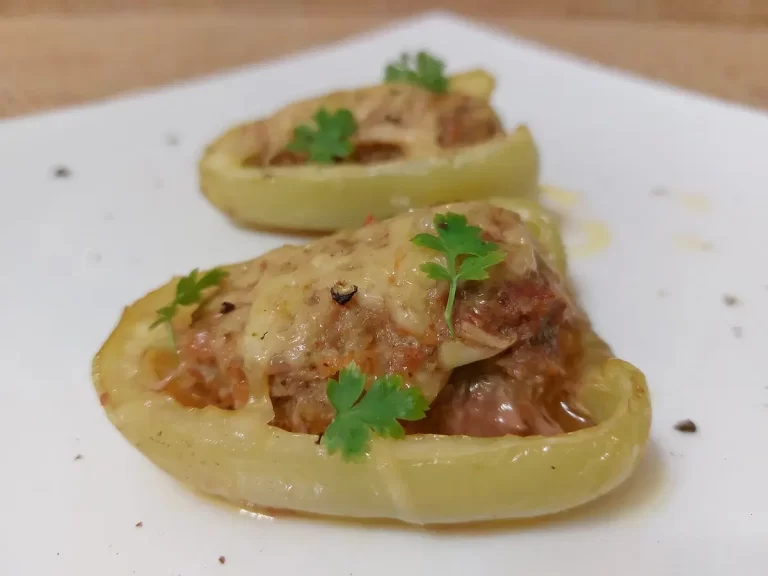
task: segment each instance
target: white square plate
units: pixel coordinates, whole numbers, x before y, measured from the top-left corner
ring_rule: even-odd
[[[415,574],[465,575],[472,568],[490,574],[648,575],[653,574],[765,574],[768,537],[768,392],[765,363],[768,346],[768,116],[639,80],[541,49],[449,15],[435,14],[357,39],[273,63],[180,86],[70,110],[0,123],[0,187],[4,199],[0,222],[3,403],[0,490],[0,575],[101,575],[308,574],[323,576]],[[583,301],[596,326],[619,354],[645,371],[653,394],[654,422],[649,452],[634,478],[603,501],[557,518],[482,531],[429,531],[252,516],[198,498],[152,466],[114,430],[102,413],[90,381],[90,360],[116,322],[122,307],[177,273],[251,257],[284,242],[285,238],[237,230],[198,193],[195,164],[205,143],[234,122],[260,116],[293,99],[337,88],[379,81],[384,63],[408,48],[435,51],[455,70],[483,65],[499,77],[495,103],[508,125],[528,122],[543,153],[543,181],[575,191],[567,206],[572,267]],[[582,258],[584,222],[599,222],[610,230],[611,244]],[[687,417],[700,426],[697,435],[680,434],[672,426]],[[57,164],[71,168],[69,179],[52,178]],[[737,296],[738,305],[726,306],[724,294]]]

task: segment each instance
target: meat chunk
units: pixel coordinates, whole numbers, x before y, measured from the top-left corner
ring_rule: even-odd
[[[550,326],[541,332],[541,336],[518,345],[494,358],[457,369],[430,409],[427,418],[411,428],[411,432],[463,435],[478,437],[545,435],[553,435],[577,430],[594,425],[587,413],[575,400],[581,347],[577,333],[571,326],[554,328]]]

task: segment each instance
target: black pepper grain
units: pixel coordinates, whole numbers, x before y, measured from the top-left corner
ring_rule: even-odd
[[[332,297],[335,302],[341,305],[345,305],[350,302],[357,292],[358,288],[357,286],[346,282],[339,281],[331,288],[330,292]]]
[[[678,422],[674,427],[676,430],[685,433],[697,433],[697,427],[695,423],[689,419]]]
[[[227,314],[235,310],[235,306],[232,302],[224,301],[226,302],[222,302],[220,309],[220,313],[223,314]]]

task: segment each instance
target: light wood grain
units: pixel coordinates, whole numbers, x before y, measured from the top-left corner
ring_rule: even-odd
[[[29,15],[46,13],[77,14],[98,12],[107,13],[126,10],[141,11],[212,9],[247,9],[260,12],[264,16],[287,15],[309,17],[379,16],[394,17],[435,8],[472,13],[489,17],[501,16],[509,18],[606,19],[653,22],[673,21],[682,22],[735,23],[749,25],[768,25],[768,2],[764,0],[447,0],[386,0],[375,2],[362,2],[358,0],[132,0],[128,2],[124,0],[0,0],[0,13]]]
[[[378,15],[317,16],[307,17],[287,14],[267,15],[260,12],[208,11],[147,12],[66,16],[32,16],[0,19],[0,116],[17,115],[97,99],[138,88],[146,88],[231,67],[261,61],[386,24],[391,18]],[[768,51],[768,30],[684,25],[667,25],[602,21],[530,20],[486,15],[483,19],[507,31],[620,68],[730,100],[768,108],[768,75],[765,68]]]

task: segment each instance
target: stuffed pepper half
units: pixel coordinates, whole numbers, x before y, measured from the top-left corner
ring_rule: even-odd
[[[232,128],[209,145],[198,165],[202,191],[211,203],[242,225],[264,228],[325,231],[357,227],[369,216],[382,220],[407,209],[463,200],[478,200],[492,195],[525,196],[536,194],[539,167],[538,152],[528,129],[523,126],[507,133],[489,102],[495,81],[484,71],[474,71],[447,78],[442,76],[442,64],[421,53],[415,71],[407,69],[408,61],[389,67],[385,83],[371,87],[333,93],[292,104],[269,117]]]
[[[537,516],[561,511],[597,498],[622,482],[634,469],[649,435],[650,400],[642,372],[611,354],[577,306],[564,279],[562,250],[556,230],[533,203],[521,205],[520,214],[488,203],[470,202],[417,210],[297,246],[284,246],[250,261],[183,277],[130,305],[93,363],[94,382],[108,416],[121,433],[153,462],[184,483],[237,504],[357,518],[389,518],[417,524],[452,523]]]

